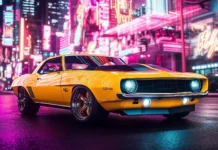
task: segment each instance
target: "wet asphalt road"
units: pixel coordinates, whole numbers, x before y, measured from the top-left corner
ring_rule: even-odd
[[[79,149],[86,150],[105,150],[107,149],[114,150],[133,149],[131,150],[156,149],[188,149],[192,150],[197,149],[218,149],[218,98],[205,98],[197,105],[196,109],[197,110],[184,119],[176,122],[169,121],[161,116],[151,116],[129,117],[111,114],[106,124],[99,126],[82,125],[75,123],[72,119],[71,112],[67,110],[55,109],[56,108],[41,107],[37,116],[33,117],[24,117],[18,112],[16,98],[14,95],[0,95],[0,150],[8,150],[49,149],[59,149],[63,150],[68,149],[75,150]]]

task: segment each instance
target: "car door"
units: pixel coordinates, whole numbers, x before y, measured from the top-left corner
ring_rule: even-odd
[[[46,61],[38,71],[37,74],[37,79],[36,84],[34,90],[35,97],[37,101],[45,103],[54,104],[60,104],[62,101],[63,100],[61,92],[61,84],[60,86],[61,78],[63,73],[62,64],[62,57],[56,57],[58,58],[53,58]]]

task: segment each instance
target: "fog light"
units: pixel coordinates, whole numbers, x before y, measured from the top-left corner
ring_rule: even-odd
[[[143,99],[143,106],[145,107],[149,107],[151,103],[151,99]]]
[[[183,103],[184,105],[188,103],[189,99],[188,97],[184,97],[183,99]]]

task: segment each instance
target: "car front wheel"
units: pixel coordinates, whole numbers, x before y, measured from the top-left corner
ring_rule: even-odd
[[[32,100],[26,91],[25,88],[21,87],[18,90],[18,108],[21,113],[25,115],[34,115],[39,111],[40,105],[33,102]]]
[[[109,113],[102,108],[100,104],[97,101],[92,93],[88,88],[84,87],[76,87],[73,91],[72,95],[71,106],[71,110],[73,114],[74,119],[78,122],[82,122],[86,123],[103,121],[107,119]]]
[[[178,120],[182,118],[187,116],[190,112],[184,112],[180,113],[172,114],[168,114],[162,115],[168,119],[173,120]]]

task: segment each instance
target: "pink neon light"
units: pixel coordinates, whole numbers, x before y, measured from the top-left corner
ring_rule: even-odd
[[[167,44],[163,44],[164,47],[177,48],[182,48],[182,46],[180,45]],[[187,48],[189,48],[189,46],[184,46]]]
[[[167,47],[180,48],[182,48],[182,46],[180,45],[166,44],[165,44],[162,46]]]
[[[43,50],[45,50],[50,51],[51,49],[51,27],[47,25],[44,25],[43,28]]]
[[[99,4],[100,3],[96,2],[96,6],[97,4],[96,9],[96,25],[99,25]]]
[[[175,12],[169,11],[170,14],[181,15],[179,13]]]
[[[24,18],[21,18],[20,25],[20,43],[19,44],[20,48],[19,46],[20,54],[20,58],[19,56],[20,60],[23,60],[24,58]]]
[[[114,34],[118,32],[120,34],[126,34],[130,32],[134,32],[133,33],[139,30],[143,30],[144,29],[149,30],[162,27],[162,26],[175,24],[179,20],[179,16],[177,14],[176,16],[171,14],[160,18],[165,19],[166,19],[166,21],[160,20],[152,20],[152,16],[155,16],[156,19],[156,16],[154,15],[150,15],[151,21],[152,22],[145,24],[142,23],[142,19],[145,20],[145,17],[143,16],[139,18],[135,19],[132,21],[118,26],[114,28],[110,29],[105,32],[107,34]],[[202,13],[198,11],[205,11],[198,7],[199,6],[195,7],[188,8],[184,11],[186,11],[184,14],[185,18],[191,17],[190,16],[194,13]]]

